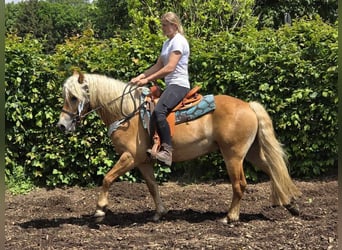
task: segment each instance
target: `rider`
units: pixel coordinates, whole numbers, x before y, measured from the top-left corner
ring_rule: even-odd
[[[158,79],[165,78],[166,87],[161,96],[151,116],[151,126],[150,131],[152,137],[154,134],[155,126],[160,137],[161,143],[161,150],[157,153],[156,158],[161,161],[170,166],[172,162],[172,144],[169,124],[166,119],[167,116],[176,105],[183,99],[190,89],[188,70],[188,61],[190,53],[189,45],[187,40],[184,36],[184,32],[179,18],[174,12],[168,12],[162,16],[161,21],[163,34],[168,38],[163,44],[160,56],[155,64],[144,72],[131,80],[131,82],[140,85],[144,85],[150,82]]]

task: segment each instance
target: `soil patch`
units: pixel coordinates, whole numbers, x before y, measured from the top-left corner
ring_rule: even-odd
[[[249,184],[242,201],[240,221],[229,225],[220,224],[219,220],[226,215],[232,195],[230,183],[211,183],[184,185],[170,181],[160,186],[161,196],[169,212],[161,221],[156,223],[149,220],[154,214],[154,205],[145,183],[116,182],[111,186],[109,210],[103,222],[96,222],[91,216],[95,209],[99,188],[88,189],[76,187],[48,190],[41,188],[24,195],[15,196],[6,193],[5,249],[144,249],[307,249],[337,249],[338,199],[338,185],[337,177],[311,181],[294,181],[304,194],[298,202],[301,212],[299,216],[293,216],[282,207],[271,207],[269,203],[270,188],[268,182]]]

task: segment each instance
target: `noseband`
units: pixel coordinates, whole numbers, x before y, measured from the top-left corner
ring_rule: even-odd
[[[80,123],[81,119],[81,115],[76,113],[72,113],[64,109],[61,110],[62,113],[67,113],[65,114],[69,115],[72,120],[72,123]]]

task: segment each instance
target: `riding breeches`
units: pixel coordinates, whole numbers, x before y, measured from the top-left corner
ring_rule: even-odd
[[[155,132],[155,126],[158,132],[161,142],[161,143],[165,143],[172,146],[171,138],[170,129],[169,125],[166,119],[167,116],[172,110],[184,97],[188,93],[189,89],[187,88],[172,84],[164,90],[151,116],[150,127],[150,131],[152,138]]]

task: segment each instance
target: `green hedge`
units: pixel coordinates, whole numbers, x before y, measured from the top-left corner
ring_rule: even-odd
[[[198,81],[205,86],[208,92],[229,94],[245,100],[257,100],[265,105],[273,120],[277,134],[289,153],[290,169],[293,175],[298,177],[319,175],[331,168],[337,166],[337,93],[337,29],[317,19],[313,21],[300,20],[291,26],[285,26],[278,30],[266,29],[260,31],[253,28],[245,29],[235,34],[221,34],[214,37],[207,47],[205,43],[198,42],[192,52],[192,60],[194,81]]]
[[[50,69],[53,68],[50,58],[42,53],[42,44],[38,41],[29,37],[23,39],[13,36],[6,37],[5,54],[5,94],[6,98],[5,109],[6,148],[5,159],[6,164],[5,173],[7,185],[15,187],[18,182],[24,185],[31,181],[35,181],[40,182],[39,178],[44,179],[44,184],[47,177],[45,173],[50,170],[50,166],[57,166],[56,160],[60,152],[55,151],[55,144],[64,143],[53,133],[52,126],[56,119],[56,115],[55,106],[60,105],[56,95],[59,89],[53,79],[56,78]]]
[[[257,100],[264,104],[272,117],[277,134],[290,155],[290,169],[293,176],[300,177],[309,177],[321,174],[336,166],[337,154],[337,26],[332,26],[318,20],[300,20],[278,30],[266,29],[259,31],[251,27],[247,27],[235,33],[219,33],[214,35],[207,41],[189,37],[192,52],[190,65],[191,83],[202,85],[202,93],[223,93],[235,96],[245,100]],[[6,37],[6,73],[5,77],[6,99],[6,181],[9,186],[31,183],[35,185],[90,185],[99,184],[104,174],[117,159],[106,133],[105,128],[96,115],[89,116],[74,135],[65,135],[58,132],[55,127],[62,104],[61,94],[63,81],[71,74],[73,67],[77,67],[86,72],[95,72],[126,81],[151,65],[156,60],[164,37],[147,33],[142,37],[129,40],[118,38],[99,40],[95,38],[91,30],[86,30],[82,36],[72,38],[64,44],[57,46],[56,51],[53,55],[45,55],[42,51],[42,44],[36,40],[29,37],[23,39],[13,36]],[[171,174],[169,168],[160,165],[156,166],[156,175],[159,180],[166,180],[176,173],[183,173],[194,179],[196,171],[209,178],[218,178],[227,177],[220,154],[212,154],[190,162],[173,166]],[[257,174],[252,166],[245,166],[248,179],[257,179]],[[133,171],[122,178],[135,181],[140,175]],[[191,166],[197,164],[201,170],[195,171]]]

